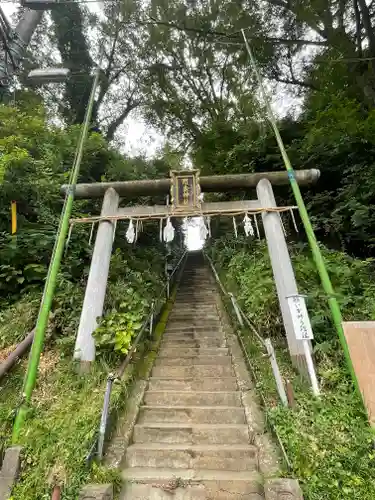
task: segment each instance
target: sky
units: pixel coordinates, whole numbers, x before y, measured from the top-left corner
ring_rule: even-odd
[[[148,124],[140,116],[136,116],[134,112],[118,130],[117,134],[118,144],[122,145],[118,148],[124,153],[134,156],[141,154],[151,157],[162,147],[165,141],[162,135]],[[271,94],[272,107],[277,116],[282,116],[289,112],[298,113],[302,100],[292,96],[286,85],[279,85],[277,91]],[[8,17],[11,23],[11,17],[19,7],[20,3],[5,0],[1,2],[2,9]],[[101,11],[101,1],[87,3],[89,10],[94,13],[100,15]]]
[[[125,153],[134,156],[141,154],[144,154],[149,157],[153,156],[157,150],[161,148],[164,143],[164,139],[157,131],[153,129],[141,118],[133,115],[127,120],[119,130],[118,135],[118,139],[122,146],[120,149]],[[16,2],[2,1],[1,6],[10,23],[13,27],[11,16],[16,12],[20,4]],[[87,4],[90,11],[96,14],[100,13],[101,10],[100,1]]]
[[[118,132],[119,143],[122,145],[120,149],[131,156],[140,154],[144,154],[149,157],[154,155],[157,150],[163,145],[164,139],[157,131],[152,129],[141,117],[133,114],[121,127]],[[284,115],[294,109],[298,109],[301,101],[293,97],[285,86],[280,86],[277,92],[272,94],[272,106],[276,115]],[[201,238],[199,225],[193,224],[189,224],[187,228],[186,242],[189,250],[201,249],[204,243]],[[2,1],[2,8],[11,23],[11,16],[17,11],[19,3]],[[94,13],[100,15],[101,9],[101,2],[87,3],[89,9]]]

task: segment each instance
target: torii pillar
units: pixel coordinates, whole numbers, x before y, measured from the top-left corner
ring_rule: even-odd
[[[95,344],[92,334],[97,326],[97,318],[102,316],[109,271],[109,267],[115,229],[114,223],[109,220],[102,219],[99,224],[85,295],[75,347],[74,358],[88,364],[95,360]],[[281,223],[279,213],[270,212],[262,214],[272,266],[289,348],[293,362],[304,370],[304,355],[301,341],[296,340],[286,296],[297,293],[297,287]],[[77,184],[75,191],[75,199],[99,198],[104,196],[101,217],[126,214],[131,216],[134,209],[141,211],[143,215],[154,214],[156,208],[164,215],[168,215],[168,209],[164,206],[118,208],[119,196],[124,197],[129,200],[139,196],[166,195],[170,193],[171,179],[163,179],[85,184]],[[271,184],[275,186],[289,184],[288,172],[270,172],[208,176],[200,177],[200,185],[203,192],[220,192],[257,187],[258,200],[237,202],[242,210],[246,207],[253,208],[260,205],[265,208],[276,206]],[[320,172],[314,168],[310,170],[299,170],[295,172],[296,180],[300,185],[310,185],[318,180]],[[65,195],[70,186],[63,185],[60,192]],[[216,202],[215,206],[224,204]]]
[[[296,339],[292,318],[288,303],[287,297],[298,294],[298,289],[282,225],[280,213],[276,212],[263,212],[262,217],[265,234],[275,282],[289,350],[293,364],[303,372],[306,372],[305,357],[303,346],[303,341]],[[264,178],[259,181],[256,188],[258,199],[262,207],[267,208],[277,207],[271,184],[269,180]]]
[[[80,360],[84,364],[89,363],[95,360],[95,341],[92,334],[97,327],[97,319],[102,316],[107,285],[113,241],[115,232],[115,225],[114,221],[108,220],[101,220],[98,227],[85,294],[75,346],[74,355],[74,359]],[[117,215],[119,200],[119,194],[112,188],[108,188],[105,193],[102,206],[101,217]]]

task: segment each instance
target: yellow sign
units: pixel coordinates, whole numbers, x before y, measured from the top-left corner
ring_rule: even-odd
[[[17,231],[17,206],[15,201],[12,201],[11,204],[11,233],[12,235],[16,233]]]

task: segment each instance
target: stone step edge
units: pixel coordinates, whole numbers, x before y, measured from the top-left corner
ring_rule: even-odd
[[[210,444],[198,445],[186,443],[171,444],[169,443],[133,443],[127,449],[127,451],[135,450],[154,451],[182,451],[205,452],[229,452],[245,451],[249,452],[249,455],[255,455],[258,453],[258,449],[255,445],[247,444]]]
[[[177,478],[198,483],[204,481],[254,481],[263,484],[263,480],[261,474],[255,471],[232,471],[204,469],[199,470],[195,469],[178,469],[168,468],[134,467],[132,468],[124,468],[121,472],[122,477],[125,481],[146,483],[150,482],[170,480],[174,478]]]
[[[182,359],[196,359],[208,357],[208,358],[212,357],[213,358],[225,358],[223,359],[230,358],[230,357],[227,353],[220,355],[209,354],[191,353],[181,353],[181,355],[174,355],[174,353],[168,353],[163,355],[162,351],[161,351],[156,359],[177,359],[175,360]]]
[[[213,429],[222,430],[231,430],[233,429],[248,430],[248,424],[201,424],[191,423],[193,424],[185,423],[175,423],[171,422],[161,423],[155,422],[157,423],[142,423],[134,425],[139,428],[164,429],[169,429],[182,430],[186,429],[209,430]]]
[[[208,411],[219,410],[232,410],[237,412],[240,411],[244,412],[244,408],[241,406],[229,406],[221,405],[207,406],[201,405],[203,406],[192,405],[194,406],[188,405],[179,406],[169,405],[159,405],[161,406],[153,405],[140,405],[140,409],[156,410],[160,411],[161,410],[204,410]]]
[[[148,379],[151,380],[167,380],[169,381],[173,380],[184,382],[197,380],[201,380],[203,378],[200,376],[195,376],[179,377],[175,377],[157,376],[153,375]],[[234,375],[232,376],[220,377],[220,380],[225,379],[229,379],[237,381],[236,377]],[[217,381],[219,377],[204,377],[205,380],[209,380],[209,381],[213,380]],[[212,365],[207,365],[210,366]]]
[[[228,347],[192,347],[191,349],[196,350],[194,351],[190,351],[195,354],[203,356],[216,356],[220,355],[217,353],[222,353],[222,355],[226,355],[229,356],[229,351]],[[157,357],[164,356],[162,356],[165,351],[167,350],[168,352],[173,349],[177,352],[181,352],[179,348],[180,347],[174,347],[168,348],[162,347],[164,348],[160,348],[159,353]]]
[[[211,391],[195,391],[189,390],[191,391],[184,391],[184,395],[188,394],[195,395],[201,395],[218,394],[222,395],[227,394],[240,394],[241,396],[241,392],[236,390],[230,391],[223,391],[219,390]],[[181,391],[177,390],[169,389],[163,390],[153,389],[149,389],[148,388],[147,393],[158,394],[165,394],[172,395],[181,394]]]

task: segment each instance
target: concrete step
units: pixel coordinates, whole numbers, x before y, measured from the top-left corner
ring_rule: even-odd
[[[192,304],[188,302],[183,303],[179,302],[177,307],[173,308],[172,312],[187,311],[217,311],[217,308],[216,303],[206,303],[204,302],[196,304]]]
[[[207,296],[210,297],[210,294],[214,293],[213,287],[212,283],[207,284],[203,287],[201,287],[199,281],[189,285],[189,287],[185,287],[180,289],[178,295],[179,298],[185,298],[193,296],[198,296],[201,298],[201,302],[205,304]]]
[[[192,292],[199,292],[207,290],[212,290],[213,287],[215,287],[215,283],[206,277],[200,277],[192,277],[191,279],[183,277],[183,279],[179,288],[179,293]]]
[[[182,309],[187,307],[195,309],[201,307],[207,308],[205,307],[216,308],[217,306],[217,301],[213,298],[209,298],[210,296],[206,297],[203,301],[192,298],[187,299],[183,297],[180,297],[177,295],[174,302],[174,309]],[[214,295],[212,291],[210,295]]]
[[[209,310],[207,309],[202,311],[198,311],[195,309],[191,309],[189,310],[178,310],[172,313],[168,316],[169,321],[176,320],[180,320],[182,321],[186,319],[192,319],[203,320],[206,322],[214,321],[218,321],[217,311],[211,309]]]
[[[148,390],[145,395],[144,400],[144,405],[159,406],[202,406],[213,406],[217,405],[224,406],[241,406],[241,395],[239,391],[226,392],[220,391],[211,392],[207,391],[162,391]]]
[[[159,354],[159,358],[172,357],[180,357],[211,356],[229,356],[228,348],[224,347],[225,348],[185,348],[182,355],[180,347],[165,347],[160,349]]]
[[[224,333],[219,326],[218,328],[194,329],[193,328],[189,329],[184,329],[184,330],[176,328],[172,328],[165,331],[164,338],[169,337],[178,337],[191,338],[212,337],[216,336],[222,338],[224,337]]]
[[[220,425],[206,424],[198,424],[192,425],[164,423],[156,424],[136,424],[134,428],[133,438],[133,442],[138,443],[151,443],[198,444],[241,444],[250,443],[248,426],[243,424],[224,424]]]
[[[168,327],[172,327],[178,329],[189,327],[188,330],[193,330],[197,328],[201,330],[210,330],[221,329],[221,324],[217,316],[210,318],[203,314],[200,316],[193,313],[188,315],[182,316],[173,316],[169,317],[168,322]]]
[[[187,289],[181,290],[176,297],[181,301],[184,301],[188,303],[192,302],[192,298],[196,299],[199,298],[199,304],[202,305],[212,304],[213,302],[211,295],[216,292],[210,286],[203,289],[194,287]]]
[[[205,309],[216,309],[217,307],[216,302],[214,299],[210,299],[210,300],[206,302],[206,301],[199,303],[192,303],[189,301],[182,302],[179,298],[177,294],[174,304],[176,310],[181,308],[184,309],[190,309],[190,308],[195,310],[200,309],[204,310]]]
[[[199,325],[194,325],[185,320],[183,328],[179,325],[172,323],[165,329],[165,334],[186,335],[211,335],[218,334],[223,335],[223,330],[220,324],[211,323],[207,326],[203,325],[197,326]],[[189,325],[188,329],[185,325]]]
[[[194,341],[206,343],[212,340],[218,340],[222,343],[225,343],[226,340],[224,334],[217,332],[208,333],[206,332],[190,334],[183,334],[174,332],[172,333],[166,333],[163,337],[163,341],[167,341],[180,342],[190,341],[194,342]]]
[[[201,283],[207,286],[212,286],[213,282],[211,278],[210,274],[188,275],[184,274],[182,278],[180,288],[183,289],[187,288],[193,284],[197,284],[199,285]]]
[[[251,470],[256,471],[258,468],[258,451],[256,447],[251,445],[197,445],[149,443],[145,444],[134,444],[128,447],[126,453],[126,462],[128,467],[162,467],[180,469],[212,469],[232,471],[246,471]]]
[[[123,471],[122,476],[126,483],[120,495],[120,500],[247,500],[264,500],[262,481],[258,473],[254,472],[243,472],[211,471],[205,470],[197,471],[193,469],[180,469],[177,478],[173,469],[148,468],[134,468]],[[135,477],[139,477],[139,483],[133,482]]]
[[[185,322],[178,323],[180,322],[169,322],[167,325],[166,330],[180,331],[187,332],[201,331],[222,330],[221,324],[219,321],[214,324],[211,323],[205,324],[200,321],[196,323],[192,322]]]
[[[166,366],[162,365],[160,366],[154,366],[152,372],[152,376],[159,377],[176,379],[181,378],[202,377],[223,377],[234,376],[233,366],[229,365],[219,365],[215,366],[209,365],[183,366]]]
[[[199,291],[200,285],[205,288],[211,288],[214,286],[214,282],[212,281],[208,275],[201,275],[199,276],[183,276],[180,289],[182,290],[191,289],[198,289]]]
[[[175,340],[179,341],[188,340],[193,341],[198,340],[198,341],[202,340],[203,341],[211,339],[220,339],[221,341],[225,341],[225,337],[223,333],[219,331],[212,331],[190,332],[186,331],[184,332],[166,332],[163,337],[163,340]]]
[[[173,478],[177,478],[184,482],[192,484],[203,483],[208,485],[212,482],[217,483],[230,483],[236,486],[238,492],[246,491],[240,487],[261,486],[263,482],[261,475],[255,471],[241,471],[209,470],[203,469],[199,470],[193,469],[178,469],[178,476],[175,469],[169,468],[124,468],[121,473],[122,477],[125,481],[132,482],[152,483],[156,485],[164,484]]]
[[[164,484],[156,485],[155,483],[149,484],[128,483],[123,489],[120,495],[120,500],[212,500],[263,500],[264,498],[261,492],[242,492],[230,491],[225,483],[221,489],[213,482],[209,485],[185,485],[183,481],[172,478]],[[182,487],[178,486],[181,482]]]
[[[187,312],[195,313],[199,312],[200,313],[206,312],[213,313],[218,311],[217,307],[218,307],[217,303],[215,299],[207,301],[197,296],[193,297],[192,295],[189,299],[185,298],[180,299],[176,298],[173,309],[171,310],[171,314],[183,315]],[[213,292],[209,292],[210,296]]]
[[[207,406],[150,406],[141,406],[139,414],[138,424],[150,423],[154,424],[159,423],[176,423],[217,424],[246,424],[244,409],[241,407]]]
[[[206,314],[208,315],[208,319],[217,319],[217,308],[214,306],[207,307],[203,309],[200,309],[192,304],[191,306],[183,308],[184,307],[179,306],[171,312],[170,317],[182,318],[187,317],[201,318],[204,319]]]
[[[177,325],[172,323],[167,325],[165,332],[168,333],[184,334],[205,333],[210,334],[216,332],[220,332],[218,333],[224,332],[220,324],[216,325],[194,325],[186,322],[182,325]]]
[[[213,337],[204,337],[199,339],[179,338],[175,339],[173,338],[169,339],[167,337],[161,341],[161,347],[169,347],[190,348],[194,348],[205,347],[203,348],[212,347],[226,347],[226,341],[227,340]]]
[[[218,319],[216,320],[204,321],[203,319],[195,318],[191,317],[191,318],[182,320],[176,319],[169,319],[167,327],[167,331],[171,330],[188,331],[210,331],[214,330],[218,331],[222,331],[222,326]]]
[[[149,380],[149,390],[164,390],[187,391],[191,391],[195,390],[200,391],[213,391],[217,390],[226,391],[234,391],[238,389],[236,377],[223,377],[219,378],[215,377],[211,377],[199,378],[195,377],[180,379],[176,379],[152,377]]]
[[[158,366],[163,365],[163,366],[170,365],[186,366],[195,365],[231,365],[231,356],[213,356],[197,355],[195,356],[166,357],[158,357],[155,362],[154,366]]]

